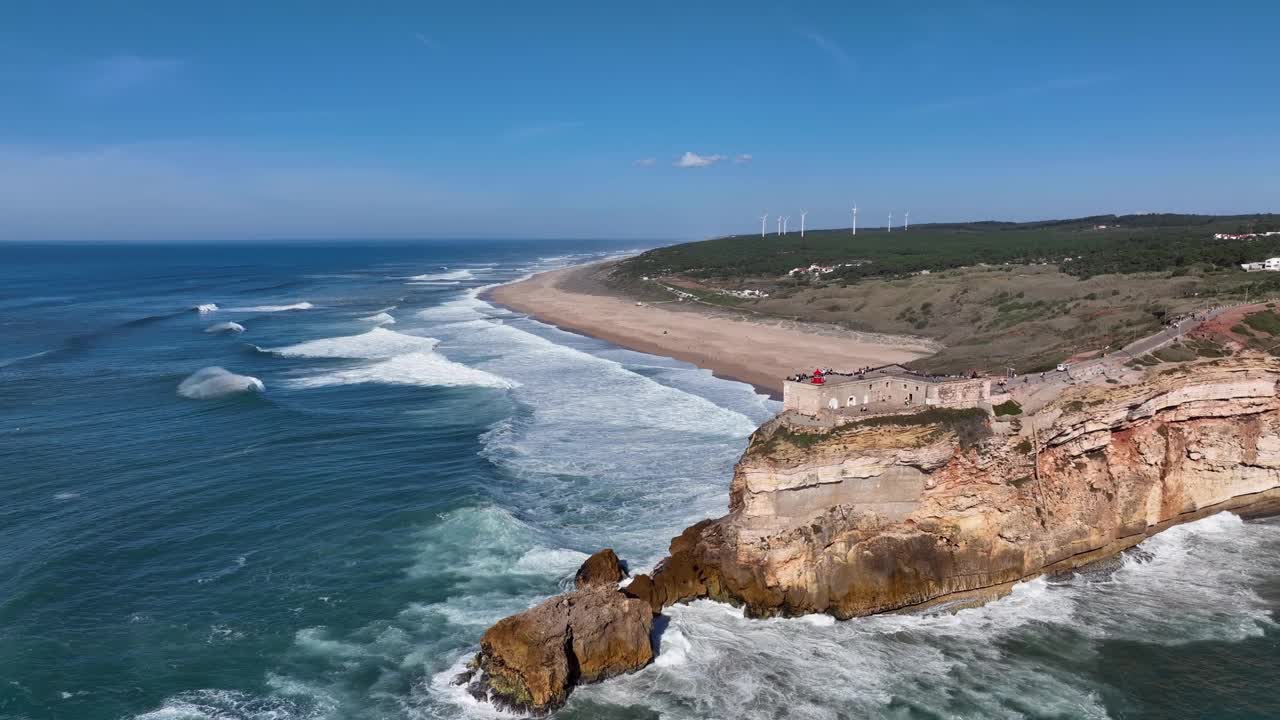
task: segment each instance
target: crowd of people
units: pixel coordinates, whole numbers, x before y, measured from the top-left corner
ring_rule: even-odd
[[[854,377],[861,380],[871,373],[884,367],[863,366],[851,371],[840,371],[830,368],[817,368],[814,373],[799,373],[787,377],[787,381],[798,382],[808,382],[817,377],[825,378],[830,376],[849,377]],[[892,375],[899,376],[903,375],[916,377],[926,381],[976,379],[982,375],[976,370],[963,374],[946,374],[940,375],[921,372],[898,366]]]

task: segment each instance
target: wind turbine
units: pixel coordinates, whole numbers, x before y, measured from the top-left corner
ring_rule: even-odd
[[[767,212],[760,217],[761,221],[761,237],[763,238],[766,233],[766,222],[769,216]]]
[[[851,211],[852,213],[852,217],[851,234],[856,237],[857,219],[857,207],[855,202],[855,204]]]
[[[910,215],[909,211],[906,211],[905,215],[904,226],[904,230],[908,230],[909,228],[909,215]]]
[[[890,212],[888,218],[887,232],[891,232],[892,228],[892,212]]]
[[[784,235],[788,233],[787,226],[789,222],[790,216],[783,216],[783,233]]]
[[[805,232],[805,218],[807,214],[807,210],[802,209],[800,216],[801,219],[800,234],[803,239]]]
[[[780,214],[777,218],[777,236],[781,236],[783,231],[782,230],[783,217]]]

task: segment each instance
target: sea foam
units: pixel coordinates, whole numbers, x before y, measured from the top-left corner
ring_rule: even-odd
[[[181,382],[178,387],[179,395],[192,399],[209,399],[249,391],[264,391],[264,385],[258,378],[234,374],[220,367],[207,367],[197,371]]]
[[[502,389],[514,387],[514,383],[497,375],[456,363],[435,352],[410,352],[364,366],[290,380],[289,385],[299,388],[315,388],[366,383],[448,387],[457,386],[472,386]]]
[[[360,318],[362,321],[369,322],[380,325],[388,325],[396,323],[396,319],[387,312],[385,310],[371,315]]]
[[[194,311],[201,314],[208,314],[219,310],[219,306],[214,303],[206,303],[204,304],[199,304],[193,308]]]
[[[439,342],[434,338],[410,335],[383,328],[375,328],[361,334],[318,339],[278,348],[269,348],[264,351],[286,357],[372,359],[383,359],[413,352],[424,352],[432,350]]]
[[[303,302],[281,305],[261,305],[231,308],[230,310],[234,312],[262,312],[266,313],[275,312],[282,312],[308,310],[314,308],[314,304],[304,301]]]
[[[234,322],[221,322],[210,326],[203,331],[206,333],[241,333],[245,331],[244,325]]]
[[[412,276],[406,279],[413,281],[422,282],[439,281],[458,281],[475,279],[475,276],[471,270],[465,269],[459,269],[445,272]]]

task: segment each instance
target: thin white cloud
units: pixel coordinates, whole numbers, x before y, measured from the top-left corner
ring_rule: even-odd
[[[539,125],[525,126],[510,128],[504,133],[504,137],[509,140],[525,140],[555,134],[583,127],[584,123],[580,121],[565,121]]]
[[[693,152],[687,151],[673,164],[680,168],[696,168],[707,167],[726,159],[725,156],[717,154],[707,155],[700,155]]]
[[[743,164],[751,162],[753,160],[753,156],[747,153],[743,153],[738,155],[734,158],[734,162],[738,164]]]
[[[92,62],[80,68],[74,83],[77,93],[93,97],[110,97],[173,79],[183,70],[185,63],[180,60],[169,58],[146,57],[134,55],[117,55]]]
[[[650,157],[635,160],[633,164],[640,167],[648,167],[652,166],[656,164],[656,158]]]
[[[917,107],[920,111],[933,112],[955,110],[968,107],[1018,99],[1050,92],[1075,90],[1097,85],[1113,79],[1109,74],[1085,74],[1053,78],[1037,84],[1006,88],[990,92],[950,98],[927,102]]]
[[[826,36],[815,31],[798,31],[801,35],[805,37],[824,53],[828,55],[843,72],[850,74],[856,73],[858,66],[857,61],[851,56],[838,44]]]
[[[438,45],[433,38],[421,32],[415,32],[413,35],[416,41],[423,46],[432,49],[437,49]]]

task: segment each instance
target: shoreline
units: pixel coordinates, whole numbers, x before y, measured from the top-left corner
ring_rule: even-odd
[[[600,262],[542,272],[526,279],[494,287],[481,294],[485,300],[562,329],[606,341],[631,350],[677,359],[710,371],[716,377],[747,383],[774,399],[781,399],[784,377],[816,367],[842,367],[873,366],[905,362],[932,354],[921,341],[910,338],[894,338],[895,342],[875,342],[853,332],[827,333],[804,329],[796,323],[783,324],[713,315],[695,310],[673,310],[661,306],[668,303],[640,303],[620,295],[580,292],[565,286],[579,280]]]

